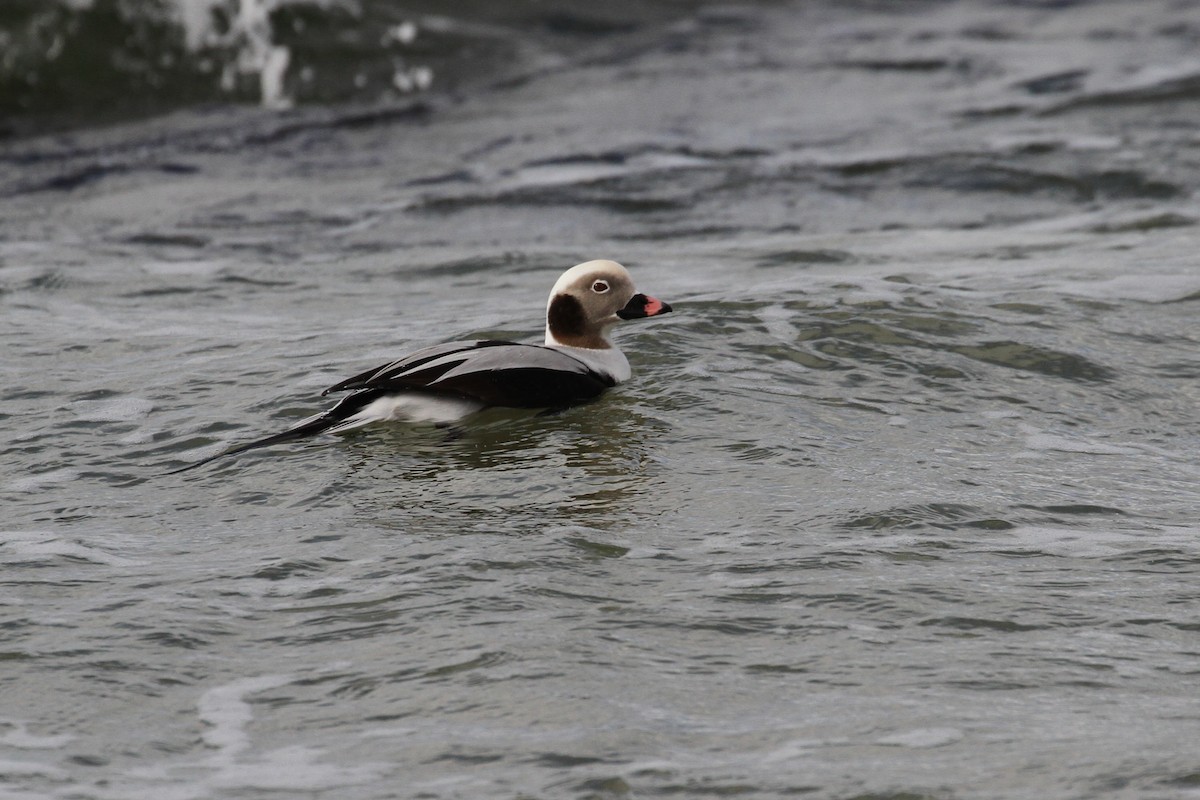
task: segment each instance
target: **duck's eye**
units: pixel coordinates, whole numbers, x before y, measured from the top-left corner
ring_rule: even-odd
[[[610,287],[608,283],[602,280],[598,280],[593,283],[591,288],[593,292],[600,294],[608,292]]]

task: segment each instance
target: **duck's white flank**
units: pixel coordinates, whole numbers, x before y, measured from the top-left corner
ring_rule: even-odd
[[[347,419],[328,429],[328,432],[335,433],[351,430],[374,422],[407,421],[419,423],[448,424],[458,421],[484,408],[483,404],[469,399],[446,396],[425,395],[414,393],[401,393],[382,396],[368,404]]]

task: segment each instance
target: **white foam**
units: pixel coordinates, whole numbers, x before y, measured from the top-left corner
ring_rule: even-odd
[[[1200,294],[1200,274],[1193,272],[1141,272],[1102,279],[1056,281],[1047,286],[1066,294],[1101,300],[1130,300],[1151,303],[1167,303]]]
[[[198,700],[198,711],[200,719],[212,727],[201,735],[205,743],[217,748],[230,757],[245,749],[250,742],[244,728],[252,718],[252,711],[245,699],[247,695],[285,685],[293,679],[288,675],[269,675],[239,680],[207,691]]]
[[[230,17],[228,0],[175,0],[174,7],[185,34],[185,45],[192,53],[214,45],[236,50],[237,60],[225,66],[220,85],[227,91],[233,91],[238,83],[238,74],[258,77],[260,101],[265,108],[286,109],[294,104],[286,89],[285,79],[292,56],[289,48],[274,41],[271,17],[276,10],[289,5],[314,4],[320,7],[335,7],[345,0],[242,0],[233,6],[237,11]],[[420,91],[428,88],[433,78],[432,70],[425,65],[396,71],[395,86],[404,91]],[[416,38],[418,30],[414,23],[406,22],[389,29],[388,35],[400,44],[409,44]],[[227,13],[220,15],[228,20],[228,30],[218,30],[213,24],[218,8]]]
[[[1096,455],[1126,456],[1143,454],[1145,451],[1141,448],[1107,444],[1091,439],[1070,438],[1053,434],[1039,432],[1029,434],[1026,438],[1026,446],[1035,451],[1050,451],[1069,452]]]
[[[1159,88],[1163,85],[1179,81],[1190,81],[1200,76],[1200,59],[1190,58],[1174,63],[1149,63],[1140,67],[1112,82],[1109,86],[1097,87],[1102,92],[1124,92]]]
[[[213,27],[214,10],[225,5],[221,0],[178,0],[175,7],[184,28],[186,46],[194,52],[205,46],[220,44],[237,48],[238,57],[235,64],[229,65],[222,77],[222,85],[231,91],[236,83],[236,73],[258,76],[262,105],[271,108],[285,108],[291,106],[291,101],[284,91],[283,80],[291,55],[287,47],[276,45],[272,39],[271,14],[277,8],[287,4],[284,0],[243,0],[237,6],[237,13],[229,21],[229,31],[219,32]]]
[[[1122,554],[1132,547],[1140,546],[1140,536],[1129,532],[1105,530],[1095,528],[1077,529],[1042,526],[1021,526],[1005,533],[1001,547],[1005,550],[1017,550],[1070,558],[1104,558]]]
[[[525,167],[515,174],[511,180],[511,188],[549,187],[587,182],[620,176],[631,171],[627,166],[598,162],[550,164]]]
[[[0,735],[0,746],[6,746],[21,749],[54,749],[59,748],[71,741],[76,737],[67,734],[52,736],[39,736],[28,732],[26,721],[10,719],[0,719],[0,726],[8,726],[13,729]]]
[[[153,796],[158,800],[192,800],[217,796],[232,796],[243,790],[253,790],[307,793],[317,790],[341,789],[358,784],[376,781],[387,772],[387,765],[371,764],[349,767],[320,763],[322,749],[303,745],[292,745],[259,753],[252,753],[252,740],[248,728],[254,717],[254,707],[249,701],[250,695],[287,685],[296,679],[294,675],[269,674],[238,679],[205,691],[197,701],[198,716],[208,727],[202,734],[202,740],[211,752],[203,758],[170,759],[160,763],[127,771],[122,779],[97,797]]]
[[[136,397],[120,397],[101,400],[76,401],[69,405],[79,420],[103,422],[137,422],[147,417],[154,408],[154,403],[148,399]]]
[[[32,474],[24,477],[15,479],[6,484],[5,488],[12,491],[27,492],[39,491],[47,487],[65,484],[77,479],[80,475],[80,471],[72,468],[61,468],[54,470]]]
[[[115,555],[99,548],[74,541],[63,539],[52,533],[41,531],[0,531],[0,564],[15,564],[60,559],[69,559],[113,566],[137,566],[143,562]]]
[[[279,791],[309,792],[324,789],[339,789],[353,784],[373,781],[381,776],[377,766],[342,767],[319,763],[320,749],[296,745],[269,751],[256,760],[239,763],[226,764],[209,782],[218,787],[257,789]]]
[[[923,749],[944,746],[955,743],[964,738],[963,732],[955,728],[921,728],[882,737],[875,742],[881,745]]]

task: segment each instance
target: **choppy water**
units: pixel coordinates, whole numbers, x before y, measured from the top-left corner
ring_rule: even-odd
[[[0,308],[3,384],[0,796],[7,798],[621,798],[646,797],[1011,798],[1193,798],[1200,789],[1200,526],[1198,161],[1200,3],[781,4],[713,7],[580,34],[575,52],[533,53],[522,81],[381,106],[268,111],[217,107],[114,128],[10,142],[0,156]],[[179,477],[160,474],[217,444],[268,433],[322,406],[322,387],[422,344],[480,334],[537,339],[547,290],[563,267],[590,257],[614,257],[677,313],[620,331],[636,377],[595,404],[549,418],[491,411],[464,437],[393,426],[251,454]]]

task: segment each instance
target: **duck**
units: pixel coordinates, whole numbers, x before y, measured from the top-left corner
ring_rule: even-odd
[[[329,409],[304,419],[284,431],[233,446],[168,473],[175,474],[197,468],[220,458],[327,433],[341,433],[379,422],[399,421],[449,427],[482,410],[494,407],[556,411],[587,403],[632,376],[628,359],[610,338],[613,327],[624,321],[658,316],[672,311],[670,304],[638,291],[627,269],[613,260],[587,261],[567,269],[553,285],[546,306],[545,338],[542,345],[495,339],[456,341],[428,347],[341,381],[323,391],[322,395],[349,393]]]

